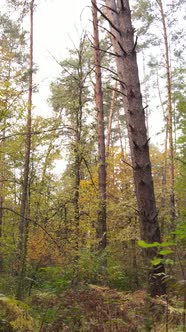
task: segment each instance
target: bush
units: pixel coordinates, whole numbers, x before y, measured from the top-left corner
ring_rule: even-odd
[[[34,322],[28,312],[29,312],[29,307],[20,301],[15,300],[1,295],[0,298],[0,331],[6,332],[4,331],[13,332],[15,331],[20,332],[33,332],[34,330]]]

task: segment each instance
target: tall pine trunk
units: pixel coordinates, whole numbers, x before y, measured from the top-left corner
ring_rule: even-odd
[[[99,46],[99,37],[98,24],[97,9],[97,5],[96,0],[92,0],[92,7],[93,25],[94,47],[95,76],[96,81],[95,88],[96,105],[97,113],[97,123],[98,143],[99,163],[98,176],[99,198],[98,216],[97,235],[99,243],[98,244],[98,250],[102,252],[106,247],[107,243],[107,239],[106,230],[107,232],[106,223],[106,170],[105,145],[104,122],[104,118],[103,97],[101,75],[101,60]]]
[[[20,214],[19,229],[18,252],[18,281],[16,295],[17,299],[22,299],[24,295],[24,291],[26,267],[27,246],[28,236],[28,226],[29,228],[27,211],[28,207],[28,200],[29,178],[30,162],[31,144],[32,112],[32,102],[33,80],[33,18],[34,0],[30,1],[30,41],[29,64],[29,88],[28,95],[27,118],[27,132],[25,146],[25,154],[23,176],[22,192],[21,199]]]
[[[148,142],[144,110],[142,100],[136,55],[136,42],[134,42],[134,29],[131,20],[131,13],[128,0],[118,0],[116,5],[116,0],[105,0],[106,6],[106,17],[110,24],[110,30],[113,47],[116,57],[117,70],[120,83],[120,89],[123,99],[126,114],[126,118],[132,162],[135,189],[140,223],[141,238],[148,243],[161,242],[160,230],[157,217],[157,213],[152,176]],[[152,266],[149,271],[149,285],[151,296],[162,295],[167,291],[164,283],[162,283],[162,277],[161,273],[164,273],[164,267],[162,263],[154,268]],[[153,259],[157,254],[156,249],[149,248],[145,250],[148,259]]]

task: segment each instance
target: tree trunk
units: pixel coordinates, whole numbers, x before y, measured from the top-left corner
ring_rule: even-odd
[[[30,163],[31,141],[31,134],[32,102],[33,80],[33,14],[34,0],[30,1],[30,45],[29,62],[30,60],[29,67],[29,89],[28,96],[27,119],[27,132],[25,146],[25,155],[23,176],[22,193],[21,199],[20,214],[19,231],[18,254],[18,282],[16,296],[20,301],[23,297],[24,291],[24,281],[26,270],[27,243],[28,239],[28,223],[27,208],[28,198],[29,176]]]
[[[3,261],[2,246],[1,242],[2,238],[2,234],[3,218],[3,177],[1,177],[0,180],[0,272],[2,272],[3,268]]]
[[[133,289],[137,289],[139,288],[139,284],[138,269],[137,259],[136,250],[136,241],[135,239],[131,239],[131,246],[132,262],[132,275],[133,279],[132,282],[132,286],[135,288]]]
[[[80,195],[79,195],[81,176],[82,149],[81,151],[82,144],[82,126],[83,104],[83,91],[84,85],[83,62],[83,57],[84,39],[82,39],[80,45],[78,53],[78,90],[79,88],[78,95],[78,108],[74,110],[75,112],[75,125],[74,132],[75,130],[74,143],[74,157],[75,155],[74,164],[74,172],[75,176],[74,183],[74,195],[73,199],[74,203],[74,219],[75,235],[74,233],[75,239],[75,248],[74,263],[73,284],[76,284],[78,280],[79,274],[78,262],[79,258],[78,252],[79,250],[79,230],[80,218],[79,199]]]
[[[121,154],[122,158],[120,159],[124,160],[125,158],[125,154],[126,150],[125,152],[123,146],[122,134],[120,122],[119,115],[119,110],[117,110],[117,123],[119,138],[120,144]]]
[[[79,258],[78,254],[79,246],[79,226],[80,218],[79,203],[79,199],[80,179],[80,169],[81,165],[80,152],[79,150],[80,146],[80,141],[79,120],[79,115],[77,111],[76,120],[76,127],[77,125],[75,132],[75,142],[74,155],[75,153],[74,170],[75,177],[74,182],[74,200],[73,198],[74,204],[74,224],[75,230],[74,234],[75,238],[74,256],[73,271],[74,269],[73,276],[73,284],[76,284],[78,279],[79,272],[78,267],[78,262]]]
[[[5,146],[6,126],[6,116],[3,120],[4,124],[4,127],[2,133],[2,139],[0,143],[0,167],[1,171],[0,178],[0,239],[2,238],[3,218],[3,213],[4,197],[3,190],[4,192],[4,188],[5,168]],[[11,76],[11,59],[8,60],[8,65],[7,80],[9,83]],[[9,107],[8,102],[8,87],[5,92],[5,97],[6,95],[4,107],[5,113],[7,109],[8,110]],[[0,245],[0,271],[4,270],[3,269],[3,257],[2,253],[1,244]]]
[[[113,46],[116,57],[117,70],[120,83],[120,87],[126,114],[126,118],[132,162],[135,190],[137,201],[140,224],[141,238],[148,243],[161,242],[160,231],[157,216],[157,211],[156,207],[151,167],[147,134],[145,123],[145,117],[140,86],[136,54],[136,42],[134,42],[134,30],[131,21],[131,14],[128,0],[117,0],[117,6],[115,0],[105,0],[106,6],[106,16],[110,24],[111,36]],[[162,283],[162,277],[161,273],[164,273],[164,267],[162,263],[154,268],[150,268],[149,277],[149,282],[150,292],[152,296],[160,295],[166,292],[165,284]],[[148,259],[153,259],[157,254],[156,249],[149,248],[145,251]]]
[[[159,83],[159,74],[157,70],[157,85],[159,98],[163,116],[165,124],[165,136],[164,155],[164,165],[162,168],[162,188],[161,193],[162,191],[161,198],[161,209],[163,213],[161,221],[160,220],[161,225],[161,229],[162,239],[164,235],[165,226],[165,224],[166,210],[165,212],[166,204],[166,200],[167,182],[167,159],[167,154],[168,136],[168,121],[166,112],[165,112],[162,98],[161,91]]]
[[[5,130],[4,128],[2,135],[2,140],[0,144],[0,167],[1,171],[0,178],[0,273],[3,269],[3,261],[2,246],[1,242],[2,236],[3,218],[3,205],[4,197],[3,193],[4,187],[4,172],[5,168],[4,161],[5,163],[4,156],[5,158],[4,149],[5,134]]]
[[[168,120],[168,133],[169,139],[170,171],[170,208],[171,226],[172,230],[175,230],[176,206],[175,208],[175,188],[174,190],[175,185],[174,164],[174,154],[173,133],[173,118],[172,99],[171,74],[170,64],[169,53],[169,49],[167,32],[167,28],[165,19],[165,15],[162,1],[160,0],[156,0],[160,10],[161,17],[163,28],[164,45],[165,49],[165,59],[166,77],[167,85],[166,83],[167,91],[167,98]]]
[[[113,88],[111,100],[110,109],[108,117],[107,135],[106,145],[106,149],[107,157],[109,156],[109,151],[111,139],[112,122],[114,110],[115,101],[116,97],[116,95],[117,81],[115,84],[114,90]]]
[[[99,197],[98,220],[97,231],[97,235],[99,243],[98,246],[98,250],[102,252],[106,247],[107,243],[107,239],[106,230],[107,232],[106,223],[106,171],[105,148],[104,122],[103,94],[102,90],[101,73],[101,60],[99,46],[99,37],[98,24],[97,9],[97,5],[96,0],[92,0],[92,8],[93,24],[94,46],[95,77],[96,81],[95,87],[95,91],[97,114],[97,120],[98,142],[99,164],[98,177]]]

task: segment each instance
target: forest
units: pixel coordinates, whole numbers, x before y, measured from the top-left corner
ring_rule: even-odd
[[[35,97],[41,93],[37,84],[38,66],[36,61],[35,32],[36,16],[39,6],[46,6],[49,1],[31,0],[4,0],[5,5],[0,12],[0,327],[1,332],[171,332],[186,332],[186,142],[186,53],[185,49],[186,33],[185,25],[186,11],[184,0],[90,0],[87,10],[89,17],[89,28],[81,31],[78,42],[72,42],[70,49],[66,44],[67,56],[59,59],[52,55],[58,69],[58,75],[50,80],[50,93],[44,97],[50,111],[35,110]]]

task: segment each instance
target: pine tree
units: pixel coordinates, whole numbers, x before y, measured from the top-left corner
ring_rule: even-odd
[[[115,0],[106,0],[106,14],[104,16],[110,24],[111,37],[117,65],[117,69],[121,92],[125,109],[132,163],[136,196],[140,223],[141,235],[142,239],[149,243],[157,242],[161,242],[160,230],[157,217],[157,212],[154,191],[149,152],[147,133],[145,123],[144,109],[142,103],[142,98],[140,86],[136,56],[136,51],[137,39],[134,43],[134,30],[132,26],[130,6],[128,1],[118,1],[116,6]],[[164,267],[162,263],[155,269],[151,269],[149,276],[150,291],[152,296],[160,295],[165,293],[165,284],[162,283],[162,273],[164,273]],[[155,250],[149,249],[146,252],[148,258],[151,259],[157,254]]]

